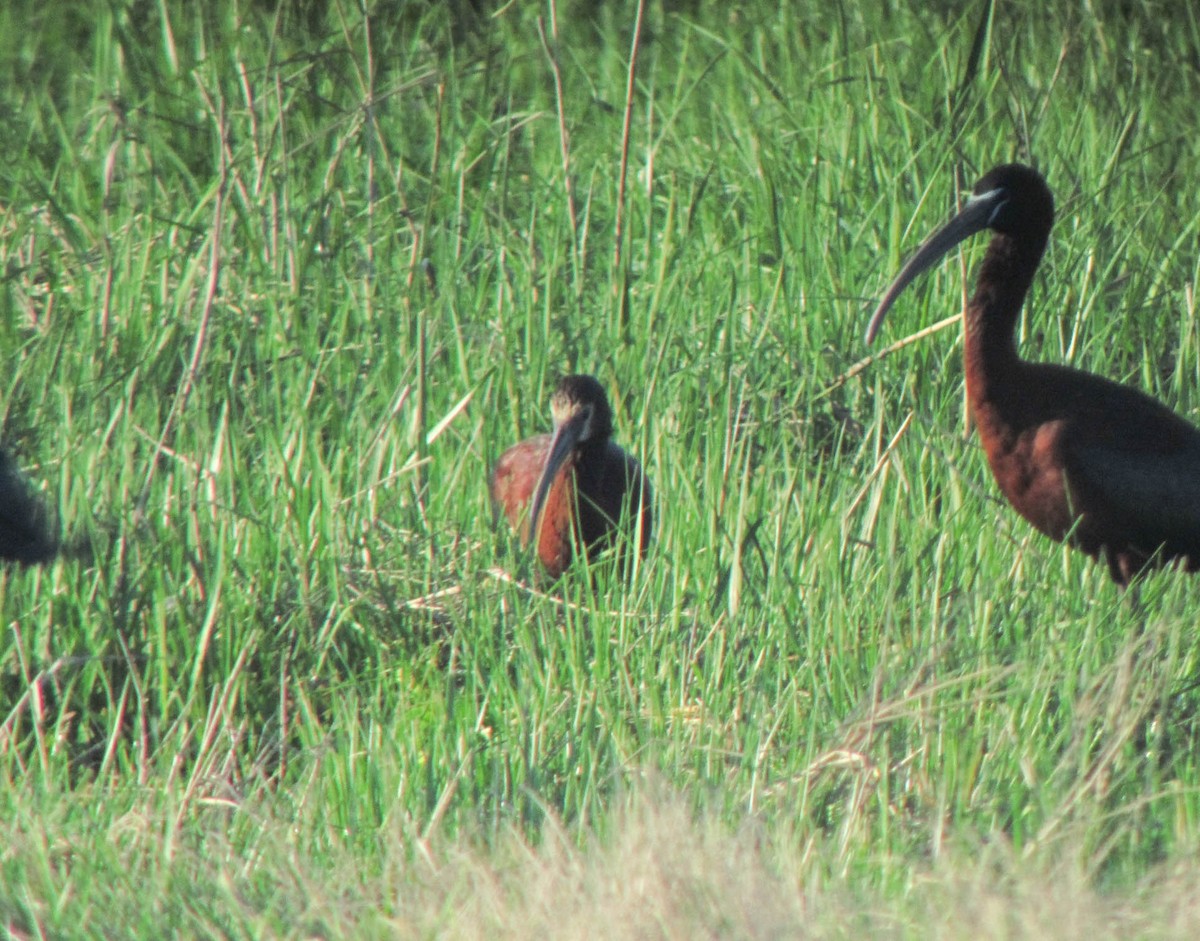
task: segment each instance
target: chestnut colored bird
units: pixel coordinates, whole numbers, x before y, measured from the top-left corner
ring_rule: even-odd
[[[509,448],[500,458],[491,476],[490,488],[493,504],[519,533],[523,547],[533,540],[541,563],[552,578],[558,578],[570,564],[578,547],[585,547],[590,560],[606,548],[626,540],[642,555],[648,546],[652,526],[651,487],[636,459],[612,442],[612,412],[602,385],[591,375],[568,375],[560,381],[551,399],[554,434],[531,437]]]
[[[1115,582],[1123,586],[1147,566],[1180,560],[1189,572],[1200,566],[1200,431],[1159,402],[1137,390],[1076,369],[1021,360],[1017,354],[1013,329],[1045,248],[1054,217],[1053,196],[1041,175],[1029,167],[1010,163],[991,170],[977,184],[961,212],[925,242],[892,282],[870,321],[865,339],[873,340],[887,312],[907,285],[964,239],[986,228],[994,233],[978,271],[975,292],[965,311],[964,355],[967,396],[993,475],[1008,502],[1040,531],[1058,541],[1066,540],[1095,559],[1104,559]]]
[[[32,488],[6,452],[0,449],[0,559],[30,565],[52,561],[58,550],[58,542],[52,513]]]

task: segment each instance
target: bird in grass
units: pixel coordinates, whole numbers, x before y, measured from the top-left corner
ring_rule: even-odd
[[[56,556],[59,545],[54,515],[4,450],[0,449],[0,559],[29,565],[49,562]]]
[[[551,398],[553,433],[533,436],[509,448],[500,458],[491,475],[490,488],[493,505],[520,535],[522,546],[533,543],[542,566],[555,579],[567,569],[581,548],[591,560],[608,547],[645,554],[652,530],[651,487],[637,460],[612,441],[612,410],[602,385],[591,375],[569,375],[562,378]]]
[[[991,470],[1004,496],[1020,514],[1048,537],[1069,543],[1107,565],[1112,578],[1122,587],[1148,566],[1175,562],[1192,572],[1200,565],[1200,430],[1145,393],[1096,375],[1059,365],[1027,362],[1018,356],[1014,335],[1017,318],[1046,246],[1054,217],[1054,199],[1043,177],[1031,167],[1009,163],[992,169],[980,179],[961,211],[919,248],[888,288],[868,324],[867,343],[873,340],[886,314],[908,284],[965,239],[987,228],[993,233],[977,275],[975,291],[964,313],[964,354],[967,397]]]

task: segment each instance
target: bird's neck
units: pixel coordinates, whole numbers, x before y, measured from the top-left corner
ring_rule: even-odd
[[[608,439],[589,439],[577,444],[566,464],[577,488],[586,493],[599,485],[604,472],[604,453]]]
[[[596,456],[602,455],[607,447],[608,437],[594,437],[579,443],[576,447],[577,463],[587,464],[589,459],[595,460]]]
[[[998,234],[992,238],[978,273],[975,293],[967,307],[964,351],[969,396],[977,402],[991,398],[996,386],[1017,379],[1024,364],[1017,355],[1014,333],[1019,314],[1046,245],[1046,237],[1016,239]]]

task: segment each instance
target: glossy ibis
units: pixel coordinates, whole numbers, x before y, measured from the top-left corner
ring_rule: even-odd
[[[53,516],[44,502],[34,491],[6,452],[0,449],[0,559],[28,564],[49,562],[57,553],[58,545]]]
[[[878,305],[866,333],[868,343],[874,338],[887,312],[907,285],[960,242],[985,228],[994,232],[979,269],[975,291],[964,313],[964,353],[967,396],[993,475],[1008,502],[1040,531],[1058,541],[1065,539],[1094,558],[1104,558],[1114,581],[1124,586],[1146,566],[1178,560],[1191,572],[1200,566],[1200,430],[1142,392],[1076,369],[1021,360],[1013,337],[1017,318],[1045,248],[1054,217],[1054,199],[1042,175],[1027,166],[1009,163],[989,171],[978,183],[959,214],[927,240],[901,270]]]
[[[491,496],[497,511],[502,511],[521,538],[522,546],[534,541],[540,561],[551,577],[556,579],[569,566],[578,547],[585,547],[590,559],[609,546],[627,541],[641,553],[647,549],[652,527],[651,488],[637,461],[612,441],[612,412],[602,385],[591,375],[568,375],[560,381],[551,399],[554,434],[533,436],[509,448],[499,460],[491,476]],[[628,521],[636,517],[636,533]]]

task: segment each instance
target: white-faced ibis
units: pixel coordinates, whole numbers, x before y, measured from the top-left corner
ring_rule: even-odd
[[[560,381],[551,399],[554,434],[533,436],[509,448],[499,459],[490,479],[493,504],[520,534],[522,545],[534,542],[541,563],[552,578],[558,578],[570,564],[578,547],[585,548],[590,559],[609,546],[627,544],[644,554],[650,538],[652,525],[651,488],[637,460],[611,441],[613,413],[601,384],[591,375],[568,375]]]
[[[53,559],[58,549],[58,540],[55,530],[53,515],[39,496],[35,492],[5,451],[0,450],[0,559],[32,565],[47,562]]]
[[[906,286],[961,241],[986,228],[994,233],[979,268],[975,292],[965,311],[964,351],[967,397],[991,470],[1005,498],[1036,528],[1057,541],[1064,539],[1096,559],[1103,557],[1115,582],[1124,586],[1145,566],[1179,560],[1190,572],[1200,566],[1200,430],[1142,392],[1088,373],[1057,365],[1025,362],[1017,354],[1014,335],[1017,318],[1047,243],[1054,216],[1053,196],[1041,175],[1029,167],[1013,163],[992,169],[979,181],[960,213],[928,239],[899,273],[876,308],[866,334],[870,343],[889,309]]]

